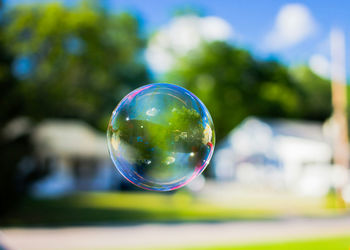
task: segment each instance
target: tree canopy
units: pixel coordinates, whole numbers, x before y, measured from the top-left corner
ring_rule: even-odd
[[[276,61],[265,61],[256,59],[247,51],[235,47],[225,42],[215,42],[211,43],[203,43],[201,47],[193,51],[181,59],[174,68],[166,76],[167,81],[182,85],[195,93],[205,103],[213,117],[219,141],[224,136],[245,118],[249,116],[318,119],[326,119],[330,113],[330,87],[329,82],[318,77],[309,70],[300,69],[290,72],[287,67]]]
[[[136,18],[126,13],[122,13],[115,15],[106,14],[104,10],[87,2],[82,2],[79,6],[69,8],[58,3],[38,5],[19,6],[5,14],[4,21],[4,43],[6,47],[14,57],[13,71],[17,78],[21,79],[20,93],[22,97],[20,101],[24,103],[22,113],[36,119],[51,117],[77,118],[85,120],[97,127],[105,129],[110,113],[119,100],[128,92],[134,88],[148,81],[148,74],[140,55],[145,43],[141,33],[139,22]]]

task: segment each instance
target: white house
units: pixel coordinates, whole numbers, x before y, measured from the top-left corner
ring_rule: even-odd
[[[40,162],[49,167],[49,175],[35,183],[32,189],[32,193],[37,196],[53,196],[79,190],[108,190],[114,187],[120,183],[120,176],[109,158],[106,140],[106,136],[102,133],[96,131],[86,123],[75,120],[48,120],[39,124],[33,129],[31,137],[35,150],[36,156]]]
[[[324,128],[321,123],[305,121],[262,119],[251,117],[245,120],[227,136],[227,138],[218,146],[213,159],[213,169],[215,178],[220,181],[234,181],[244,185],[248,185],[270,187],[276,189],[286,189],[300,194],[318,196],[324,195],[334,183],[335,168],[331,166],[332,156],[332,150],[330,142],[324,134]]]

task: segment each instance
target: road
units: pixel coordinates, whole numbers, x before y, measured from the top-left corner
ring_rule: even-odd
[[[278,220],[264,221],[252,221],[209,223],[190,223],[168,224],[148,224],[116,226],[97,226],[75,227],[45,228],[19,228],[1,229],[0,242],[8,249],[18,250],[65,249],[153,249],[155,248],[166,249],[170,247],[224,245],[230,244],[234,245],[251,243],[300,239],[341,235],[350,235],[350,217],[338,217],[336,218],[319,219],[301,218],[286,218]]]

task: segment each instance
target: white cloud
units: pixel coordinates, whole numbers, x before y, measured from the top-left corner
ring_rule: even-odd
[[[329,78],[330,76],[330,63],[328,59],[324,56],[320,54],[315,54],[311,56],[309,60],[309,66],[312,71],[316,74],[324,78]]]
[[[146,59],[153,70],[159,73],[165,72],[171,68],[179,57],[183,56],[191,50],[197,48],[202,41],[228,40],[232,36],[233,30],[229,23],[222,19],[214,16],[204,17],[203,18],[195,16],[181,16],[173,19],[169,24],[162,28],[151,38],[146,51]]]
[[[301,42],[307,38],[315,32],[316,28],[316,23],[309,10],[305,5],[301,4],[286,4],[280,9],[276,18],[275,23],[273,29],[267,36],[265,40],[265,47],[271,50],[279,50],[287,48],[295,45]]]

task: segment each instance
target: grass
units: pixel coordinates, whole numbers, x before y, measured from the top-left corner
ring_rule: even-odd
[[[157,222],[200,221],[216,221],[246,219],[257,219],[270,218],[274,216],[273,212],[265,209],[243,208],[236,209],[215,204],[195,199],[185,193],[178,192],[174,194],[166,194],[142,192],[127,192],[123,193],[80,193],[57,199],[25,199],[17,210],[6,216],[1,222],[1,226],[42,226],[75,225],[105,223],[122,223]]]
[[[342,236],[330,238],[326,238],[303,240],[289,241],[283,242],[265,243],[237,246],[209,246],[186,248],[176,248],[170,250],[213,250],[350,250],[350,235],[348,236]]]
[[[214,221],[267,219],[274,218],[285,215],[286,207],[303,215],[309,215],[311,209],[313,214],[322,214],[325,208],[317,208],[321,205],[311,205],[306,202],[299,202],[290,201],[290,203],[297,204],[301,204],[301,208],[291,207],[289,203],[276,201],[272,202],[268,202],[264,200],[257,201],[253,204],[246,204],[242,201],[233,200],[230,205],[201,199],[191,196],[185,192],[179,192],[167,194],[162,193],[146,192],[92,193],[79,193],[56,199],[32,199],[28,198],[23,201],[18,208],[0,220],[0,226],[49,226],[72,225],[132,223],[155,222],[175,222],[198,221]],[[240,204],[234,206],[232,204]],[[267,203],[271,205],[266,206]]]

